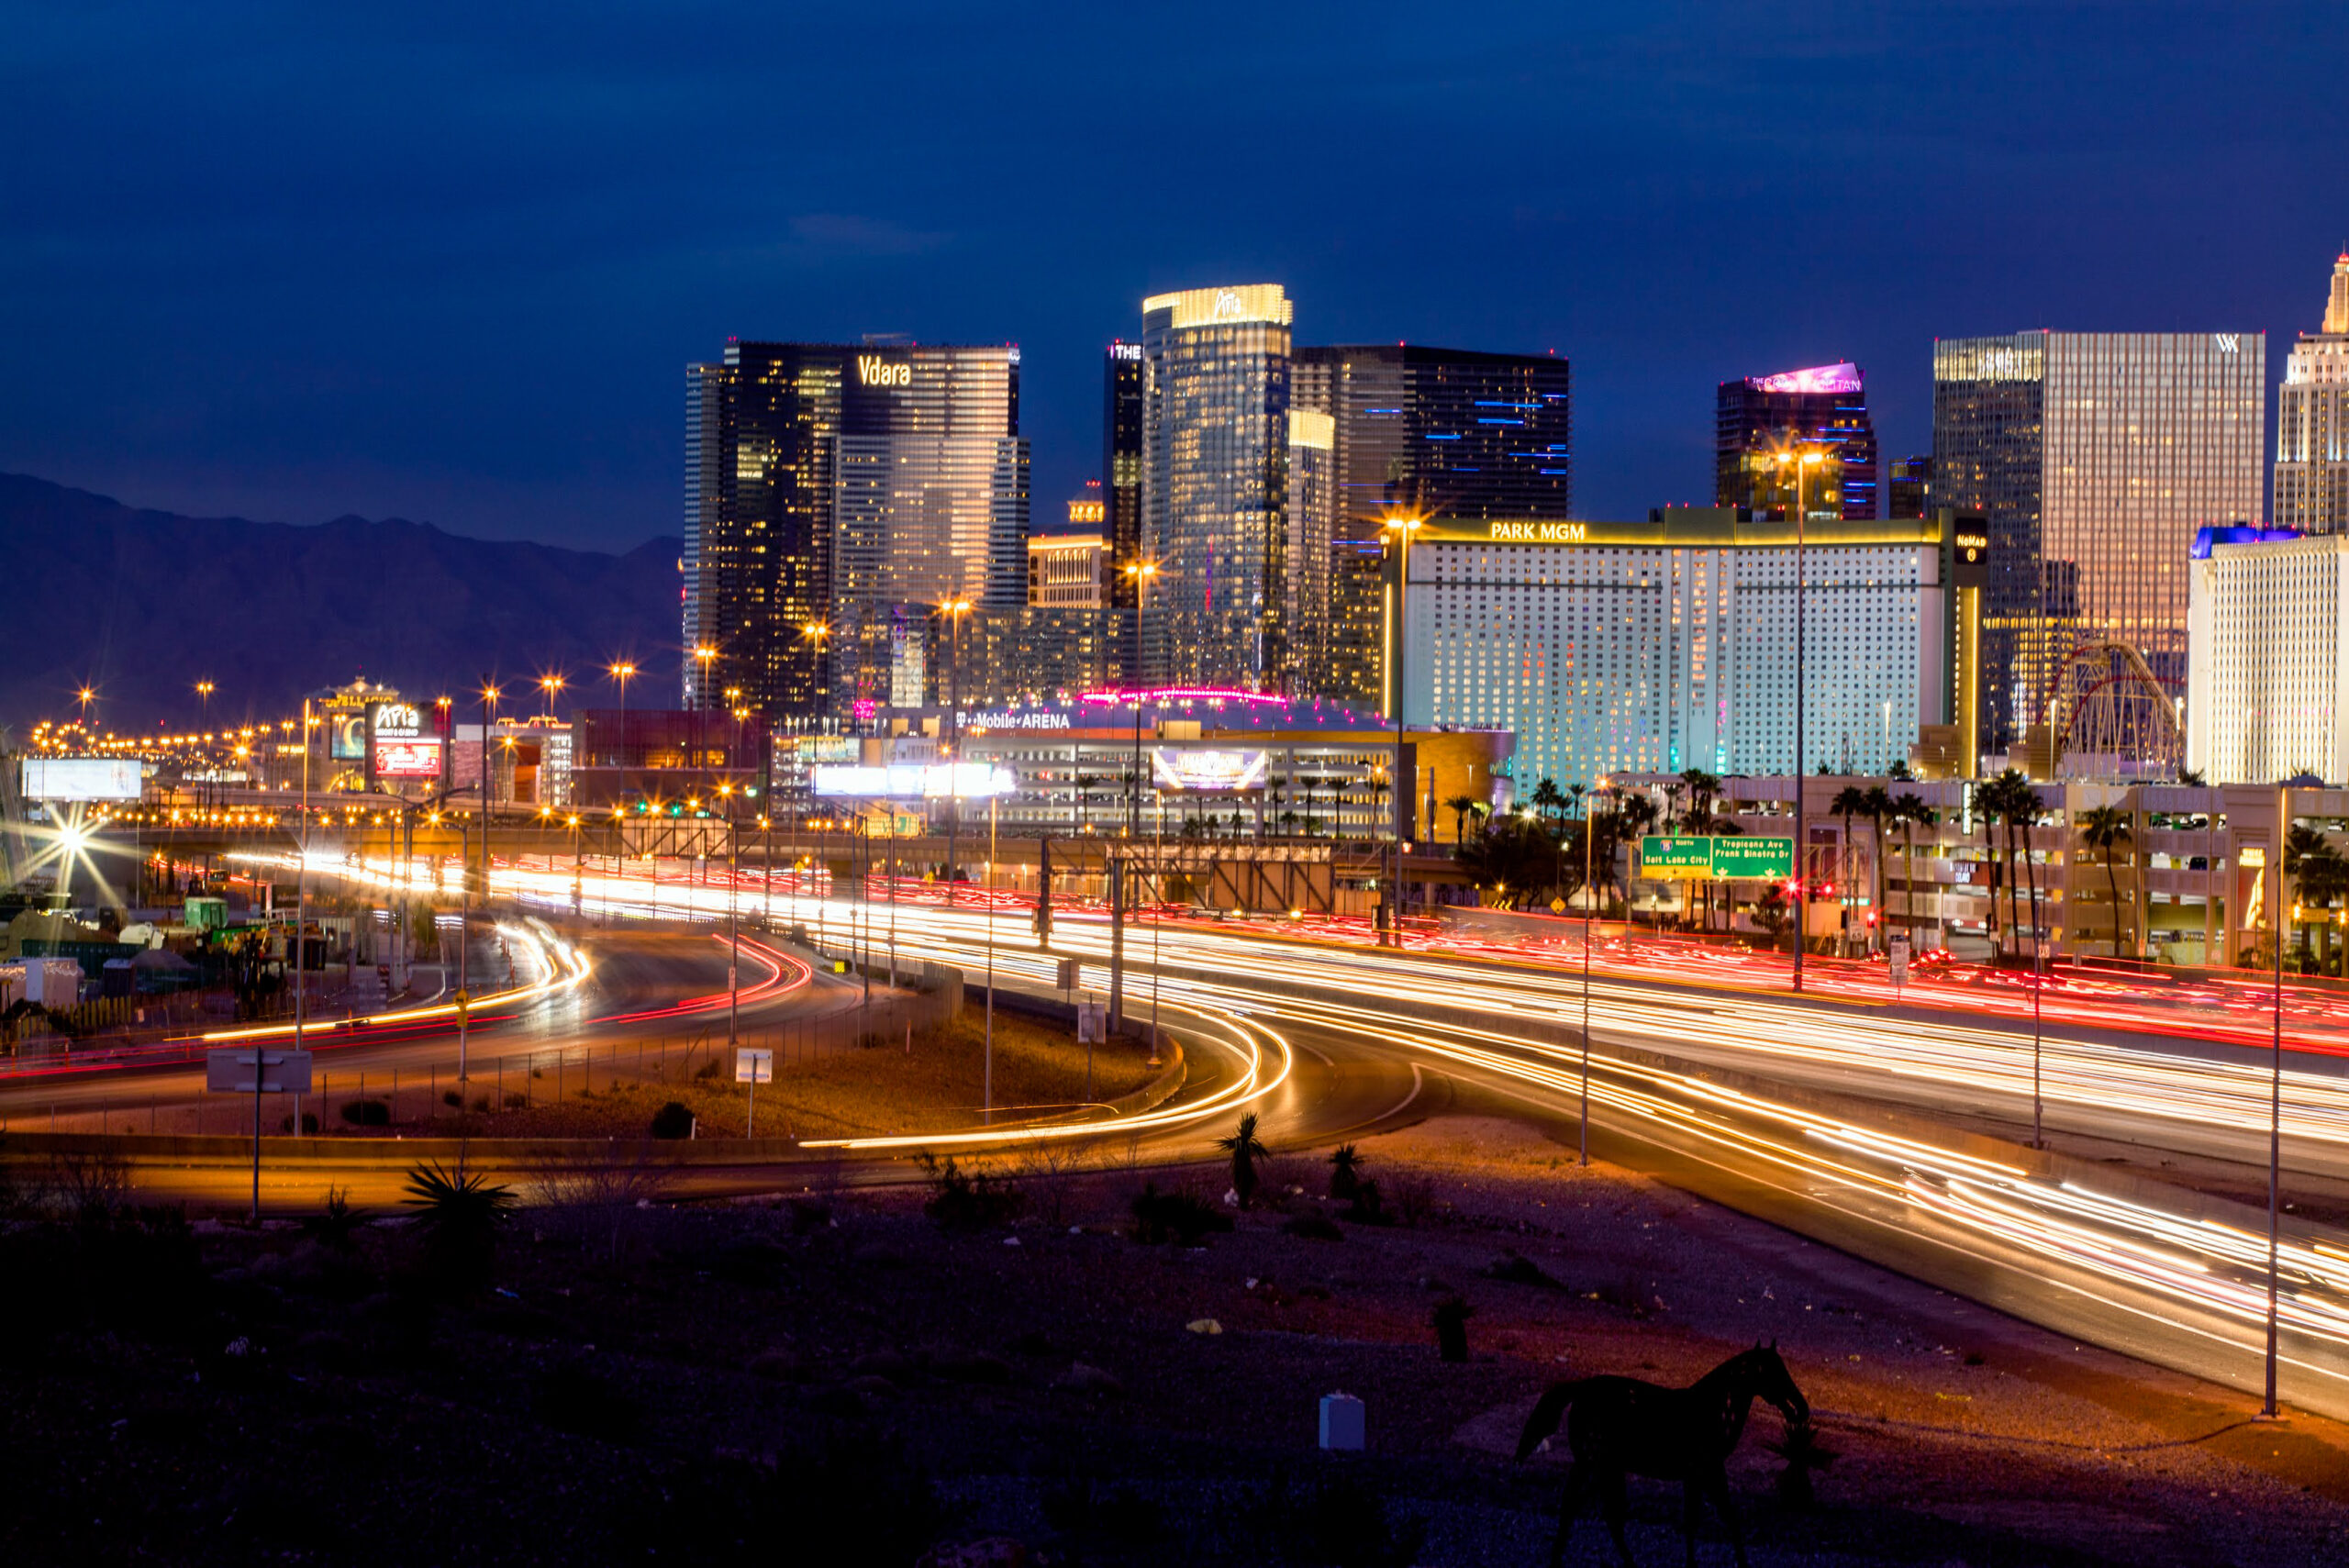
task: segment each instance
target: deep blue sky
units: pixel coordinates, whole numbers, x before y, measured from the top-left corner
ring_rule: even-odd
[[[1023,345],[1040,521],[1097,465],[1100,345],[1136,331],[1144,293],[1225,281],[1285,283],[1303,342],[1388,339],[1565,352],[1575,366],[1577,511],[1600,517],[1709,495],[1712,385],[1723,377],[1851,357],[1866,366],[1886,455],[1928,449],[1931,339],[2025,328],[2266,330],[2272,380],[2293,331],[2313,326],[2349,222],[2340,6],[1981,5],[1258,6],[562,5],[106,5],[0,4],[0,463],[151,506],[295,521],[401,514],[472,533],[618,548],[680,526],[683,365],[735,336],[826,339],[878,331]]]

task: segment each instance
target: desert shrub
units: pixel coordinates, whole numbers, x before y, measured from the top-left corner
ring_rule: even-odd
[[[301,1131],[303,1136],[317,1136],[320,1125],[316,1113],[305,1111],[301,1118]],[[281,1118],[281,1131],[290,1135],[294,1129],[294,1118],[289,1114]]]
[[[131,1185],[128,1162],[117,1156],[104,1153],[62,1153],[52,1158],[43,1174],[49,1207],[62,1210],[67,1217],[84,1226],[105,1223],[123,1208]]]
[[[529,1104],[529,1095],[523,1091],[507,1091],[505,1095],[503,1105],[508,1110],[525,1108]]]
[[[1171,1240],[1194,1247],[1209,1232],[1229,1232],[1234,1229],[1231,1218],[1194,1193],[1184,1191],[1160,1192],[1153,1182],[1148,1182],[1131,1202],[1134,1240],[1147,1244],[1161,1244]]]
[[[466,1291],[485,1286],[494,1257],[496,1234],[513,1202],[512,1190],[465,1170],[462,1162],[451,1171],[433,1162],[416,1165],[407,1172],[406,1204],[416,1209],[424,1238],[427,1265],[437,1281],[451,1290]]]
[[[370,1211],[351,1207],[347,1190],[330,1185],[322,1211],[301,1221],[304,1232],[325,1247],[338,1251],[349,1251],[356,1231],[371,1223],[373,1217]]]
[[[488,1095],[481,1095],[474,1098],[472,1108],[477,1113],[487,1114],[492,1108],[491,1101]]]
[[[1433,1309],[1431,1321],[1437,1337],[1440,1359],[1447,1362],[1464,1362],[1469,1359],[1464,1322],[1475,1313],[1473,1306],[1458,1296],[1453,1295],[1442,1299]]]
[[[1376,1178],[1360,1180],[1356,1184],[1353,1201],[1342,1213],[1342,1218],[1353,1223],[1374,1225],[1393,1224],[1393,1217],[1386,1211],[1381,1185]]]
[[[650,1135],[656,1140],[683,1140],[690,1138],[695,1131],[696,1118],[694,1113],[682,1102],[671,1101],[664,1104],[654,1113],[650,1124]]]
[[[923,1162],[929,1173],[933,1195],[925,1206],[925,1213],[942,1228],[952,1230],[973,1230],[1000,1227],[1018,1218],[1027,1207],[1027,1195],[1018,1185],[982,1171],[963,1171],[951,1155],[942,1164],[926,1153]]]
[[[1333,1221],[1321,1214],[1308,1213],[1285,1222],[1281,1228],[1284,1233],[1303,1239],[1321,1240],[1344,1240],[1344,1231]]]
[[[722,1070],[718,1061],[714,1055],[692,1074],[694,1080],[699,1082],[709,1082],[719,1079]]]
[[[1433,1180],[1414,1172],[1390,1172],[1386,1205],[1396,1222],[1408,1227],[1417,1227],[1435,1219],[1446,1206],[1438,1199]]]
[[[442,1092],[441,1098],[443,1104],[452,1108],[462,1108],[465,1100],[461,1090],[451,1088]]]
[[[364,1127],[388,1127],[391,1122],[391,1108],[387,1101],[373,1098],[345,1101],[339,1110],[342,1120],[349,1124]]]

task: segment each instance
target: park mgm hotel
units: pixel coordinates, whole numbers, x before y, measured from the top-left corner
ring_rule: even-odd
[[[1389,562],[1390,617],[1399,609],[1402,647],[1397,673],[1406,724],[1500,729],[1515,733],[1514,783],[1521,800],[1545,777],[1564,788],[1625,773],[1788,774],[1795,770],[1797,525],[1728,507],[1665,507],[1641,522],[1425,518]],[[1804,527],[1805,754],[1809,769],[1879,775],[1958,717],[1966,639],[1954,591],[1955,524],[1948,517],[1866,521],[1815,513]]]

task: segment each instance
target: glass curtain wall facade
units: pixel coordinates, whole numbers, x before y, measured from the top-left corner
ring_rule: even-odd
[[[1912,456],[1891,462],[1887,490],[1887,517],[1896,519],[1922,518],[1930,514],[1932,503],[1932,459],[1929,456]]]
[[[1316,689],[1329,658],[1331,632],[1331,547],[1338,525],[1333,420],[1329,415],[1309,409],[1291,408],[1289,445],[1289,538],[1286,549],[1286,617],[1288,628],[1288,667],[1283,687],[1291,695],[1324,695]]]
[[[1775,462],[1776,451],[1798,443],[1820,445],[1834,458],[1826,473],[1813,473],[1804,482],[1802,502],[1809,515],[1871,521],[1878,517],[1878,450],[1865,399],[1864,373],[1854,364],[1843,362],[1719,384],[1717,397],[1716,505],[1752,509],[1756,516],[1787,517],[1796,501],[1791,473]]]
[[[2274,522],[2306,533],[2329,534],[2349,531],[2349,254],[2343,254],[2334,264],[2321,332],[2301,334],[2289,355],[2279,396],[2279,422],[2274,474]]]
[[[708,461],[709,406],[689,406],[689,506],[698,520],[688,560],[687,602],[699,601],[687,651],[689,699],[703,706],[744,706],[788,728],[817,725],[834,716],[841,698],[887,701],[892,682],[918,676],[925,662],[924,620],[938,599],[954,595],[1018,606],[1025,600],[1029,457],[1018,432],[1018,349],[740,342],[729,344],[716,384],[717,461]],[[693,647],[711,648],[712,659],[694,659]]]
[[[1338,491],[1328,544],[1330,593],[1322,654],[1300,692],[1375,706],[1383,694],[1385,518],[1395,506],[1472,519],[1571,517],[1573,501],[1571,368],[1563,356],[1463,350],[1403,343],[1300,347],[1293,372],[1293,406],[1330,415]]]
[[[2182,695],[2187,675],[2189,549],[2200,525],[2259,519],[2262,510],[2265,399],[2264,337],[2258,333],[2087,334],[2033,331],[2005,337],[1940,340],[1935,347],[1933,504],[1987,517],[1993,567],[1982,606],[1983,751],[2002,751],[2044,719],[2049,693],[2065,656],[2084,640],[2122,641],[2142,654],[2158,680]]]
[[[1101,466],[1106,531],[1110,544],[1113,605],[1119,608],[1131,608],[1136,599],[1136,583],[1123,569],[1137,560],[1141,534],[1144,376],[1141,344],[1114,341],[1105,352],[1104,449]]]
[[[682,579],[681,647],[686,651],[715,645],[721,634],[717,618],[721,599],[718,578],[728,539],[722,525],[722,433],[729,368],[722,363],[699,363],[687,366],[685,515],[680,568]],[[702,665],[688,654],[682,662],[683,702],[687,708],[707,706],[702,687]]]
[[[1018,435],[1019,350],[1006,347],[889,347],[857,354],[848,379],[836,457],[831,606],[834,703],[920,704],[929,689],[927,622],[951,601],[1008,609],[1026,604],[1030,458],[1026,441]]]
[[[1289,373],[1292,306],[1278,284],[1186,290],[1144,300],[1144,445],[1141,554],[1158,566],[1141,613],[1142,666],[1148,684],[1269,692],[1277,689],[1286,671]]]

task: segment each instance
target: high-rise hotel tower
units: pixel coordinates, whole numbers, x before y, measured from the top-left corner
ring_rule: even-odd
[[[1287,583],[1291,305],[1279,284],[1192,289],[1144,300],[1141,556],[1157,567],[1141,606],[1143,682],[1152,685],[1280,691],[1288,673]]]
[[[2189,607],[2188,557],[2199,527],[2256,520],[2262,516],[2265,393],[2264,337],[2256,332],[2090,334],[2037,330],[2007,336],[1939,340],[1934,348],[1933,504],[1987,517],[1992,569],[1982,608],[1983,752],[1997,751],[2047,718],[2049,691],[2066,657],[2079,645],[2118,641],[2138,651],[2165,686],[2184,693]]]
[[[861,345],[729,342],[721,361],[689,367],[685,617],[688,704],[748,707],[786,725],[820,720],[856,702],[918,705],[928,698],[931,619],[943,605],[1020,606],[1026,599],[1030,456],[1019,428],[1019,349],[1012,346],[925,346],[880,338]]]
[[[1329,417],[1329,464],[1335,477],[1327,526],[1315,530],[1322,559],[1305,574],[1327,586],[1308,596],[1295,639],[1312,655],[1297,661],[1304,682],[1291,689],[1367,706],[1384,702],[1386,517],[1396,511],[1476,521],[1573,516],[1571,369],[1564,356],[1471,350],[1404,343],[1299,347],[1293,357],[1292,406]]]
[[[1720,383],[1717,391],[1715,505],[1747,508],[1758,516],[1787,517],[1796,499],[1795,468],[1776,462],[1779,450],[1800,444],[1821,447],[1834,459],[1824,476],[1811,476],[1800,502],[1810,516],[1871,521],[1878,517],[1878,447],[1866,405],[1864,373],[1854,362],[1838,363]]]
[[[2300,334],[2288,357],[2279,399],[2278,436],[2274,471],[2274,522],[2307,533],[2349,532],[2349,252],[2334,263],[2321,331]]]

